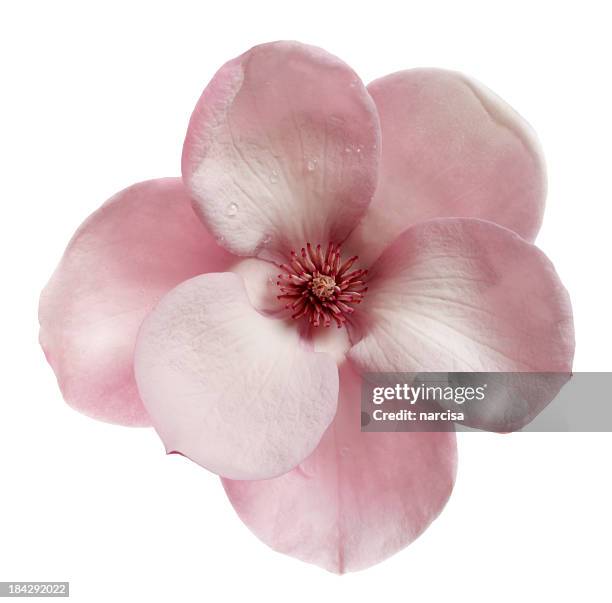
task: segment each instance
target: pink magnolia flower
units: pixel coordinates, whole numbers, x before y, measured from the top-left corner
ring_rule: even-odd
[[[455,433],[360,433],[360,373],[367,371],[570,371],[574,347],[572,314],[568,296],[549,260],[532,243],[541,224],[546,189],[543,159],[530,128],[508,105],[479,84],[457,73],[430,69],[407,70],[379,79],[366,88],[347,64],[319,49],[288,41],[257,46],[222,67],[205,90],[192,115],[183,149],[182,176],[136,184],[110,199],[78,229],[40,301],[41,342],[68,404],[92,417],[129,426],[154,425],[169,452],[179,452],[223,477],[229,499],[250,529],[272,548],[337,572],[364,569],[412,542],[440,512],[453,488],[456,466]],[[529,420],[549,400],[537,400],[518,409],[473,417],[473,425],[503,432]]]

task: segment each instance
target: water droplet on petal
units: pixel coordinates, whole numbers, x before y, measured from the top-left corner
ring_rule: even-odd
[[[227,210],[227,215],[231,217],[235,216],[238,212],[238,205],[234,202],[233,202],[228,205]]]
[[[307,161],[307,170],[310,172],[316,171],[315,170],[317,166],[317,160],[315,159],[311,159]]]
[[[262,243],[264,246],[269,245],[269,244],[272,240],[272,236],[270,234],[266,234],[263,239],[262,242]]]
[[[340,454],[342,457],[346,457],[349,453],[349,448],[347,447],[342,447],[340,450]]]
[[[345,153],[350,153],[352,152],[352,148],[350,146],[346,146],[344,150]]]
[[[269,178],[270,183],[274,184],[274,183],[278,182],[278,172],[274,170],[273,170],[270,175]]]

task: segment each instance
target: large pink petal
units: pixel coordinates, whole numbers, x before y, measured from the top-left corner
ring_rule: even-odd
[[[136,184],[115,195],[85,221],[73,237],[57,269],[42,294],[40,304],[40,342],[57,376],[60,387],[67,402],[76,409],[94,418],[126,425],[149,425],[149,419],[139,397],[133,375],[133,350],[139,325],[162,295],[182,281],[200,273],[225,268],[232,257],[217,246],[193,211],[188,195],[179,178],[168,178]]]
[[[183,150],[183,178],[195,197],[197,208],[222,245],[240,255],[278,256],[309,241],[314,244],[343,240],[361,217],[375,190],[379,152],[379,125],[375,106],[359,78],[346,64],[321,49],[293,42],[276,42],[255,47],[222,67],[205,90],[192,115]]]
[[[380,561],[402,549],[423,532],[444,506],[452,490],[456,471],[456,445],[454,432],[428,433],[361,433],[360,428],[360,379],[348,364],[343,364],[340,375],[340,395],[337,415],[315,452],[294,470],[273,480],[257,481],[223,481],[227,494],[242,520],[263,541],[276,550],[338,573],[363,569]]]
[[[377,191],[367,216],[355,236],[371,245],[363,259],[371,260],[401,232],[414,223],[438,217],[472,217],[492,221],[513,230],[528,240],[535,238],[542,220],[546,190],[545,168],[539,145],[530,127],[510,106],[481,84],[459,73],[435,69],[414,69],[393,74],[375,81],[367,87],[379,111],[383,139],[381,165]]]
[[[280,320],[265,317],[252,307],[242,277],[232,273],[217,273],[200,276],[183,283],[167,294],[143,323],[137,341],[134,365],[139,390],[154,425],[169,451],[179,452],[218,474],[236,479],[257,479],[275,476],[292,469],[315,448],[335,413],[338,393],[338,373],[334,358],[305,346],[293,325]]]
[[[574,332],[570,299],[551,263],[541,251],[511,231],[489,222],[470,219],[439,219],[418,224],[405,231],[381,256],[370,272],[369,290],[356,318],[353,340],[357,342],[348,354],[362,370],[376,372],[462,371],[467,372],[571,372],[574,347]],[[468,423],[483,428],[501,431],[516,429],[532,419],[559,389],[553,387],[548,397],[537,396],[514,408],[479,408]]]

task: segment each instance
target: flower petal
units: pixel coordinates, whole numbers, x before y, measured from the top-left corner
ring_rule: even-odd
[[[343,240],[359,220],[369,203],[375,189],[379,154],[379,125],[375,107],[363,84],[346,64],[321,49],[293,42],[276,42],[255,47],[222,67],[205,90],[192,115],[183,150],[183,178],[195,197],[197,208],[222,245],[238,254],[275,258],[309,241],[316,244]]]
[[[367,87],[379,111],[383,141],[378,189],[366,218],[354,236],[360,238],[369,245],[367,261],[372,260],[401,232],[414,223],[441,217],[472,217],[492,221],[513,230],[530,241],[534,240],[542,221],[546,191],[546,182],[544,161],[535,135],[528,124],[507,104],[484,86],[459,73],[435,69],[414,69],[389,75],[373,82]]]
[[[255,258],[243,258],[236,261],[231,267],[231,272],[239,275],[243,278],[249,299],[254,308],[264,314],[279,317],[288,317],[292,312],[285,311],[285,304],[278,299],[279,289],[277,285],[279,268],[276,264]]]
[[[142,426],[151,424],[137,392],[132,369],[133,350],[138,330],[143,319],[163,294],[185,279],[206,271],[224,269],[233,258],[217,246],[193,211],[187,192],[179,178],[167,178],[135,184],[114,196],[84,222],[71,240],[59,265],[41,296],[39,313],[40,325],[40,342],[55,373],[66,401],[76,409],[94,418],[126,425]]]
[[[346,362],[340,369],[340,395],[337,415],[315,452],[292,471],[273,480],[257,481],[222,480],[228,496],[242,520],[260,539],[276,550],[337,573],[360,570],[379,562],[405,547],[423,532],[443,508],[453,487],[456,471],[456,444],[454,432],[428,433],[361,433],[360,428],[360,378]]]
[[[315,448],[335,413],[338,393],[338,375],[335,361],[328,355],[306,348],[295,328],[284,321],[264,317],[251,306],[242,277],[232,273],[219,273],[200,276],[183,283],[167,294],[143,323],[137,341],[134,367],[139,390],[153,423],[168,451],[180,453],[218,474],[236,479],[257,479],[275,476],[292,469]]]
[[[370,289],[360,311],[352,333],[355,344],[348,354],[363,371],[380,372],[390,371],[411,373],[428,371],[489,372],[570,372],[574,349],[574,332],[570,300],[551,263],[541,251],[511,231],[489,222],[470,219],[440,219],[421,223],[409,228],[385,250],[372,269],[369,282]],[[499,431],[516,429],[530,420],[557,394],[559,383],[555,380],[547,396],[530,399],[519,410],[500,407],[490,417],[485,406],[466,423],[474,426]]]

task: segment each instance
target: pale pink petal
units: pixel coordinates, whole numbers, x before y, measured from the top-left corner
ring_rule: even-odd
[[[534,240],[542,220],[546,190],[545,166],[539,145],[531,128],[510,106],[481,84],[459,73],[435,69],[414,69],[393,74],[375,81],[367,87],[379,110],[383,143],[378,189],[366,218],[354,236],[371,247],[363,255],[365,260],[372,260],[401,232],[414,223],[438,217],[472,217],[492,221],[513,230],[528,240]]]
[[[340,395],[337,415],[315,452],[294,470],[275,479],[262,481],[241,481],[223,480],[226,491],[239,516],[256,535],[273,549],[337,573],[360,570],[379,562],[406,546],[422,533],[443,508],[453,487],[456,470],[456,445],[454,432],[428,433],[361,433],[360,428],[360,379],[347,363],[340,368]]]
[[[188,195],[179,178],[167,178],[135,184],[114,196],[84,222],[73,237],[57,269],[42,294],[40,304],[40,342],[55,373],[66,401],[76,409],[94,418],[126,425],[149,425],[149,419],[137,393],[132,366],[134,343],[142,320],[162,296],[181,281],[207,271],[224,269],[233,258],[217,246],[193,211]]]
[[[372,269],[369,281],[370,289],[358,313],[352,334],[355,344],[348,354],[363,371],[419,372],[423,371],[494,372],[571,372],[574,347],[574,332],[570,299],[551,263],[541,251],[511,231],[489,222],[471,219],[439,219],[418,224],[405,231],[382,255]],[[499,431],[515,429],[527,422],[555,395],[559,384],[555,383],[548,397],[533,397],[515,409],[499,407],[491,416],[482,407],[467,424]]]
[[[276,476],[291,469],[313,451],[335,414],[338,390],[338,374],[335,360],[326,354],[315,352],[303,344],[295,327],[283,321],[265,317],[251,306],[242,278],[234,273],[217,273],[200,276],[183,283],[167,294],[143,323],[137,341],[134,365],[139,390],[152,421],[169,452],[179,452],[212,471],[236,479],[256,479]]]
[[[277,285],[279,268],[276,264],[256,258],[239,258],[231,267],[230,271],[238,274],[243,278],[250,302],[256,309],[265,314],[277,316],[289,316],[290,312],[285,311],[284,304],[278,301],[279,289]]]
[[[183,178],[195,197],[197,209],[223,246],[238,254],[277,257],[309,241],[314,244],[343,240],[363,214],[375,190],[379,152],[379,132],[378,117],[373,102],[356,74],[342,61],[320,49],[295,42],[276,42],[255,47],[222,67],[205,90],[192,115],[183,150]]]

